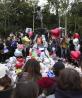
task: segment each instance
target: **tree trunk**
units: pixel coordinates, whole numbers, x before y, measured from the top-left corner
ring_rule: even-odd
[[[77,32],[77,15],[75,15],[75,23],[74,32]]]
[[[65,13],[65,37],[67,34],[67,15]]]
[[[60,13],[59,15],[59,28],[61,24],[61,22]]]
[[[33,14],[33,31],[34,33],[35,23],[35,6],[34,4],[34,8],[33,11],[34,9]]]

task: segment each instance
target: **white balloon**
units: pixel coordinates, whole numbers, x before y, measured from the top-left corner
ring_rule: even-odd
[[[73,38],[73,43],[75,46],[79,44],[79,39],[75,38],[74,40]]]

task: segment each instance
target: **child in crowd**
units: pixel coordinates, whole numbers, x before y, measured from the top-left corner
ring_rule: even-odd
[[[65,36],[62,40],[60,46],[61,44],[61,56],[62,58],[66,58],[67,52],[67,40]]]
[[[4,60],[3,55],[3,51],[4,47],[2,39],[0,37],[0,62],[3,62]]]

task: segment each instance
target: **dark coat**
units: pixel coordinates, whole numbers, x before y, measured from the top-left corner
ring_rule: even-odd
[[[55,92],[55,98],[82,98],[82,92],[80,91],[65,91],[57,88]]]
[[[0,50],[3,50],[4,46],[3,43],[0,43]]]
[[[12,93],[13,89],[11,87],[10,89],[2,91],[0,91],[0,98],[11,98]]]

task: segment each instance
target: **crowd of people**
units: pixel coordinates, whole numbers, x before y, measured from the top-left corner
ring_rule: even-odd
[[[46,33],[38,31],[38,33],[37,34],[32,32],[25,33],[25,32],[14,33],[10,33],[10,35],[5,39],[0,39],[0,98],[82,98],[82,41],[80,36],[78,33],[72,34],[74,35],[68,34],[65,36],[61,36],[62,30],[59,29],[61,28],[57,28],[57,29],[49,31],[46,31]],[[61,30],[61,34],[60,32]]]

